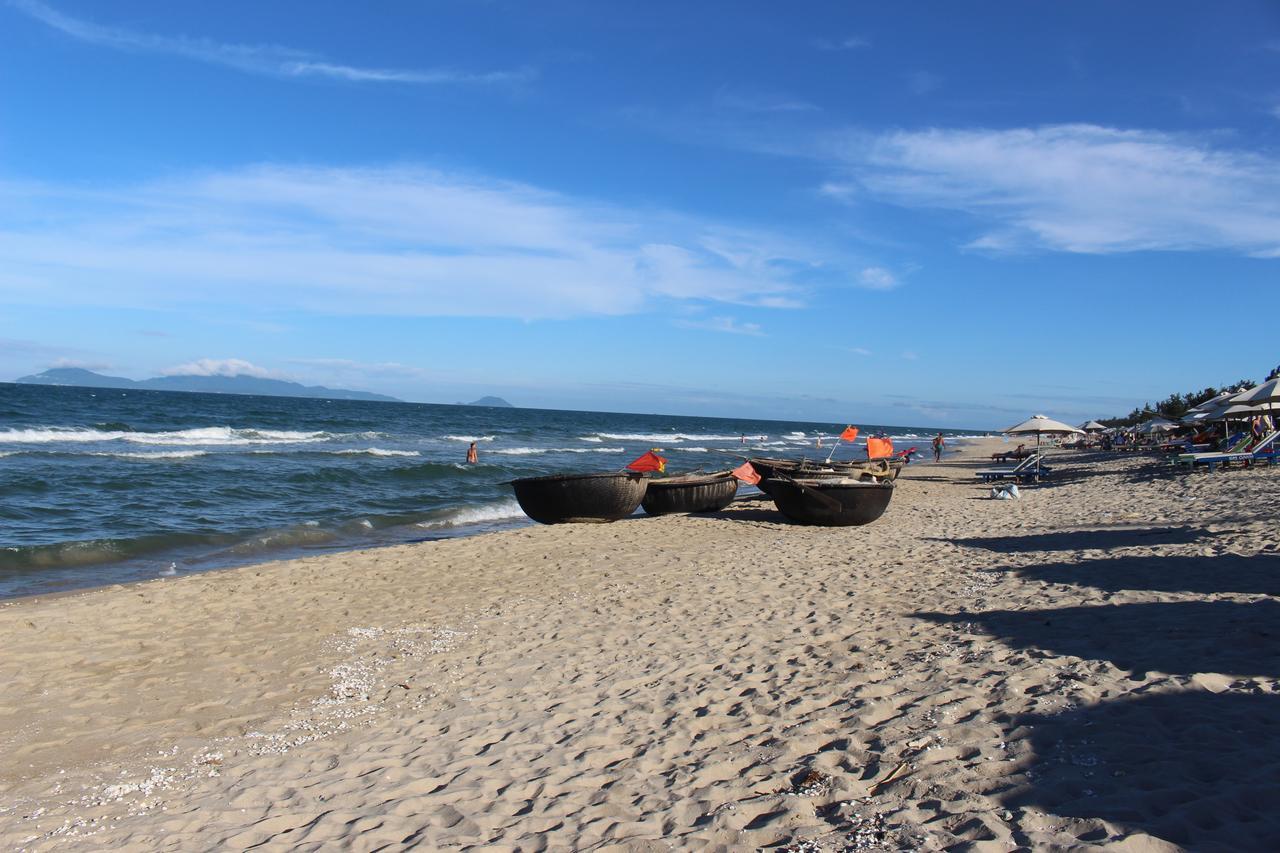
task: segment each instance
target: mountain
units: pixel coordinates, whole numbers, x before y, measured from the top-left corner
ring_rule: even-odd
[[[242,375],[230,376],[207,376],[183,375],[160,377],[140,381],[102,375],[80,368],[53,368],[37,374],[16,379],[16,383],[85,387],[237,394],[269,396],[400,402],[397,398],[366,392],[305,385],[295,382]]]
[[[127,378],[102,375],[82,368],[53,368],[38,374],[13,380],[17,383],[100,388],[118,388],[135,387],[137,383]]]
[[[474,406],[512,408],[515,406],[501,398],[493,396],[484,396],[477,400],[463,405]]]

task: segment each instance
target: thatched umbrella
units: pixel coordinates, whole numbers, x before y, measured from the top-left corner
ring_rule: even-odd
[[[1280,401],[1280,376],[1231,397],[1232,404],[1239,404],[1261,408],[1268,410],[1274,410]]]
[[[1040,445],[1040,439],[1042,435],[1068,435],[1081,433],[1084,431],[1038,413],[1027,420],[1001,431],[1006,434],[1036,434],[1037,450]],[[1037,460],[1037,476],[1039,475],[1041,466],[1039,457]]]

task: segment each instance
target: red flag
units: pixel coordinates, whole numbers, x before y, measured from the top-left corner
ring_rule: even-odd
[[[756,485],[761,481],[761,477],[754,467],[750,462],[745,462],[731,472],[733,476],[742,481],[751,485]]]
[[[638,472],[664,472],[666,460],[652,451],[648,451],[627,465],[627,469]]]
[[[879,438],[873,437],[867,439],[867,450],[869,459],[888,457],[893,454],[893,446],[891,440],[887,438]]]
[[[852,442],[857,438],[859,431],[857,427],[847,426],[840,435],[841,440]]]

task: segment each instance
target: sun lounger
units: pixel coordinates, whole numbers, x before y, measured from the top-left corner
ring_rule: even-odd
[[[1034,480],[1049,473],[1049,470],[1041,465],[1041,454],[1033,453],[1014,466],[985,469],[974,472],[985,482],[1002,479],[1012,479],[1020,481]]]
[[[1218,451],[1213,451],[1179,454],[1172,460],[1177,464],[1183,464],[1193,467],[1197,464],[1208,464],[1201,461],[1213,458],[1216,464],[1218,457],[1233,455],[1247,454],[1251,452],[1250,444],[1254,441],[1248,433],[1240,435],[1232,436],[1227,447]]]

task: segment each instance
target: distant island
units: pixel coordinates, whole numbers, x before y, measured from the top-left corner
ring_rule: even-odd
[[[37,374],[15,379],[15,383],[79,387],[213,393],[308,398],[393,402],[404,402],[397,398],[368,392],[304,385],[295,382],[244,375],[225,376],[181,375],[166,376],[137,381],[122,377],[105,376],[82,368],[53,368]],[[495,404],[477,403],[481,405],[509,405],[500,401]]]
[[[484,396],[479,399],[469,403],[459,403],[458,405],[476,406],[485,407],[492,407],[515,408],[512,404],[501,398],[494,396]]]

